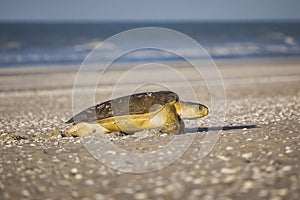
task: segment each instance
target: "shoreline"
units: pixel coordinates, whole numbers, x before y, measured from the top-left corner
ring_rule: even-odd
[[[248,63],[273,63],[274,61],[279,62],[297,63],[300,61],[300,57],[296,55],[294,56],[286,56],[264,57],[257,57],[249,58],[245,57],[233,58],[220,58],[212,59],[214,63],[243,63],[241,62]],[[78,68],[82,65],[83,61],[81,63],[71,64],[60,64],[56,63],[50,64],[29,64],[23,65],[25,64],[15,65],[4,65],[0,66],[0,70],[18,69],[23,68],[31,70],[48,68],[49,69],[74,69]],[[153,63],[172,64],[185,63],[181,61],[173,61],[155,60],[151,61],[145,60],[147,61],[121,62],[117,63],[118,69],[129,65],[136,65],[146,63]],[[196,59],[192,59],[193,61],[198,62],[203,62],[203,60]],[[102,66],[102,63],[99,64]]]
[[[221,74],[226,90],[230,92],[240,86],[254,90],[255,89],[263,92],[265,86],[279,85],[281,87],[276,89],[282,92],[285,90],[281,84],[294,84],[299,82],[300,72],[299,73],[300,57],[299,59],[289,60],[281,59],[271,60],[267,59],[259,60],[229,60],[217,61],[216,65]],[[75,66],[61,67],[57,66],[55,67],[30,67],[0,68],[0,93],[10,93],[32,91],[64,91],[68,93],[72,92],[73,86],[79,66]],[[118,73],[125,73],[126,71],[137,63],[132,63],[125,65],[114,65],[112,69],[109,69],[108,75],[114,77]],[[162,63],[175,69],[190,71],[191,66],[186,63],[180,62]],[[104,72],[101,68],[90,65],[86,72],[90,74]],[[142,70],[148,70],[147,68]]]

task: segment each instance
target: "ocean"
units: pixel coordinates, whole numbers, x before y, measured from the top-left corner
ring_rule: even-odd
[[[300,57],[300,22],[270,22],[266,23],[260,22],[225,22],[157,23],[121,23],[111,22],[109,23],[0,23],[0,67],[23,66],[79,65],[97,44],[116,34],[130,29],[142,27],[162,27],[178,31],[192,38],[204,47],[212,59],[246,59],[284,57]],[[147,61],[151,62],[162,61],[174,61],[183,59],[175,55],[161,51],[150,49],[131,53],[118,60],[118,62],[126,62]],[[118,44],[105,44],[97,55],[100,62],[110,60],[110,55],[120,50]],[[202,59],[191,49],[185,49],[185,56],[195,59]]]

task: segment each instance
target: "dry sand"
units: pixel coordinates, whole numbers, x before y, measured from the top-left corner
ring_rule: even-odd
[[[201,120],[203,127],[199,128],[199,132],[186,134],[197,134],[196,138],[185,154],[169,166],[154,172],[137,174],[125,173],[111,169],[92,157],[82,144],[80,138],[61,137],[60,132],[66,129],[65,120],[72,115],[72,89],[77,68],[72,67],[30,68],[0,68],[0,147],[1,151],[0,164],[0,199],[162,199],[300,199],[300,60],[273,59],[266,60],[221,61],[217,63],[222,74],[226,90],[227,110],[225,126],[216,145],[207,157],[200,159],[194,152],[198,152],[204,138],[208,133],[206,119]],[[130,136],[114,136],[113,138],[119,146],[135,151],[155,150],[155,146],[163,144],[170,136],[149,135],[142,138],[132,135]],[[209,94],[203,92],[202,100],[207,101]],[[110,75],[115,76],[120,72],[116,70]]]

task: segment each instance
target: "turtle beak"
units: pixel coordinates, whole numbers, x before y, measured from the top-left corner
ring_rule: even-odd
[[[200,115],[202,117],[207,116],[209,114],[209,110],[207,106],[201,104],[199,105]]]

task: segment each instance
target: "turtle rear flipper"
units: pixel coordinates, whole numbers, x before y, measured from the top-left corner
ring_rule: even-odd
[[[73,124],[71,127],[66,130],[66,134],[71,136],[78,137],[82,137],[88,134],[95,132],[107,133],[109,131],[100,125],[101,124],[96,123],[90,124],[91,123],[86,123],[82,122],[82,123]]]

